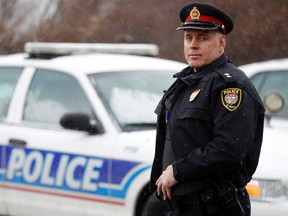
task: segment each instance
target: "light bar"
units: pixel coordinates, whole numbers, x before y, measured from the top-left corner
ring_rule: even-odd
[[[64,55],[82,54],[95,53],[103,53],[124,54],[142,55],[147,56],[157,56],[159,53],[159,49],[157,45],[153,44],[126,44],[94,43],[60,43],[38,42],[27,42],[24,48],[25,52],[32,56],[51,55],[57,55],[55,56]]]

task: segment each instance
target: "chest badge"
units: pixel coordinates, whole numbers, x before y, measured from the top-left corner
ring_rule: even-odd
[[[198,90],[193,91],[189,98],[189,102],[192,102],[198,95],[201,89],[196,89]]]
[[[238,88],[227,88],[221,91],[221,97],[222,105],[227,109],[230,111],[233,111],[237,109],[241,103],[242,97],[242,90]]]

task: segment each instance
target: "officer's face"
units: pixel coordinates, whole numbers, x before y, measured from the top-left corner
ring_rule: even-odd
[[[217,31],[206,31],[190,30],[186,30],[184,34],[184,53],[186,60],[190,67],[198,69],[211,63],[223,54],[226,43],[226,36]]]

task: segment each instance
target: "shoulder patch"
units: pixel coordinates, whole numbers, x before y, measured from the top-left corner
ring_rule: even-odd
[[[241,103],[242,99],[242,90],[239,88],[227,88],[221,91],[221,101],[223,106],[230,111],[233,111],[237,109]]]

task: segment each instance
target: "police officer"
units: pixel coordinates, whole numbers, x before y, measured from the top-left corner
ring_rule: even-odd
[[[233,216],[241,215],[250,216],[250,199],[245,187],[250,180],[257,167],[263,135],[264,107],[254,87],[244,73],[233,65],[227,58],[224,53],[226,42],[226,35],[233,30],[233,21],[226,13],[210,5],[201,3],[192,3],[183,7],[180,12],[180,17],[182,24],[178,29],[184,31],[184,55],[189,66],[176,75],[176,82],[167,90],[154,112],[158,115],[156,145],[156,150],[151,175],[151,186],[157,193],[165,208],[165,215],[174,216],[222,215]]]

